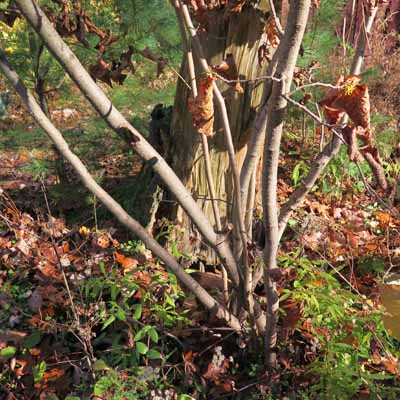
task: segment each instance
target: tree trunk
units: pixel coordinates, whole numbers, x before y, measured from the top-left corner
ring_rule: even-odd
[[[268,16],[268,6],[262,1],[258,8],[249,5],[237,14],[229,14],[224,9],[209,11],[209,25],[207,31],[200,34],[203,47],[209,65],[219,65],[228,54],[232,54],[237,65],[240,79],[251,80],[266,74],[266,62],[261,68],[258,61],[258,53],[266,20]],[[180,80],[177,87],[171,131],[171,140],[168,151],[167,159],[174,170],[194,195],[209,219],[215,224],[206,177],[205,162],[202,152],[200,136],[193,127],[191,114],[188,109],[188,100],[191,93],[186,84]],[[246,152],[246,145],[249,139],[254,118],[260,104],[264,82],[260,80],[241,84],[244,90],[243,94],[236,93],[233,88],[222,82],[218,84],[225,98],[239,167],[242,163]],[[215,107],[214,137],[209,140],[210,155],[215,188],[223,226],[232,221],[233,179],[223,133],[220,115]],[[200,254],[211,262],[212,252],[200,247],[200,241],[192,241],[196,234],[182,210],[175,206],[171,214],[172,220],[177,220],[182,224],[184,236],[180,241],[184,247],[184,251],[190,249],[191,254]],[[181,69],[181,73],[189,83],[186,60],[184,59]],[[196,65],[196,78],[204,76],[199,65]]]

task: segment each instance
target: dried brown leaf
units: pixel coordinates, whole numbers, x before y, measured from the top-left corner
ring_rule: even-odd
[[[133,258],[129,257],[115,251],[114,254],[115,259],[122,267],[125,273],[126,272],[131,271],[137,268],[138,264],[139,264],[137,260]]]
[[[213,92],[213,84],[214,78],[211,76],[207,76],[207,77],[200,79],[199,92],[195,99],[189,97],[189,109],[192,114],[193,125],[197,128],[199,133],[208,136],[214,136],[213,124],[214,126],[214,115]]]
[[[233,54],[229,53],[223,61],[218,65],[212,66],[212,69],[223,78],[229,81],[236,81],[239,79],[239,75],[238,70]],[[239,82],[229,82],[229,85],[233,87],[237,93],[243,94],[244,92],[243,88]]]

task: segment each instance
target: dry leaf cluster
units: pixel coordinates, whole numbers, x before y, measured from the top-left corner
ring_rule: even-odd
[[[349,147],[349,156],[352,161],[359,161],[361,156],[368,162],[379,184],[383,189],[387,189],[387,184],[380,156],[372,135],[370,116],[370,99],[367,84],[361,84],[361,77],[357,75],[350,75],[346,77],[341,76],[336,84],[339,88],[330,89],[319,103],[323,109],[328,123],[332,125],[338,125],[343,117],[346,113],[352,121],[343,128],[343,137]],[[357,139],[359,139],[363,142],[361,148],[358,147]]]

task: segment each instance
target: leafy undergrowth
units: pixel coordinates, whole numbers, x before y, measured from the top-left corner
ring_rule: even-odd
[[[1,195],[0,262],[0,383],[2,399],[215,399],[228,398],[259,399],[397,399],[400,395],[399,343],[387,334],[383,325],[384,310],[380,302],[378,283],[389,266],[395,269],[398,262],[399,221],[387,211],[383,211],[364,195],[345,196],[335,202],[329,202],[326,195],[315,193],[294,219],[282,247],[280,280],[281,310],[278,367],[273,374],[266,374],[259,343],[244,335],[240,337],[223,327],[188,294],[184,292],[172,275],[137,242],[118,243],[116,229],[90,229],[84,226],[67,227],[62,219],[40,215],[30,215],[19,210],[4,190]],[[220,277],[215,270],[203,273],[203,282],[211,281],[209,290]],[[257,291],[262,301],[264,294],[261,286]],[[215,296],[222,295],[216,288]]]
[[[400,344],[387,333],[383,325],[384,309],[381,304],[378,284],[389,269],[395,271],[399,264],[400,224],[396,211],[382,208],[383,193],[365,194],[361,172],[369,176],[368,166],[350,164],[344,150],[328,167],[324,177],[290,221],[281,249],[279,292],[281,296],[278,366],[272,375],[264,368],[260,344],[245,335],[240,337],[224,327],[199,305],[189,293],[185,293],[172,275],[137,242],[124,242],[124,234],[100,217],[99,224],[107,229],[87,228],[81,223],[73,225],[69,210],[78,214],[77,220],[93,220],[87,205],[97,206],[71,173],[69,185],[58,183],[54,169],[54,158],[40,131],[31,128],[28,120],[9,121],[7,150],[2,150],[0,234],[0,399],[95,399],[244,399],[262,400],[283,399],[399,399]],[[83,108],[79,129],[69,127],[69,120],[60,114],[57,118],[74,151],[84,156],[91,170],[107,189],[122,187],[132,195],[125,179],[136,175],[138,162],[104,126]],[[309,160],[318,146],[307,138],[300,145],[298,132],[286,134],[280,167],[279,200],[284,202],[308,171]],[[205,273],[194,272],[194,277],[221,299],[219,272],[211,266]],[[129,83],[113,93],[114,99],[129,116],[131,91],[140,89]],[[145,120],[154,104],[143,90],[143,104],[132,117],[146,129]],[[44,186],[56,217],[50,216],[42,198]],[[171,86],[161,82],[160,101],[170,96]],[[70,105],[61,98],[54,103],[63,111]],[[261,302],[266,302],[261,284],[256,290]],[[398,164],[386,162],[387,173]],[[9,114],[18,119],[18,109]]]

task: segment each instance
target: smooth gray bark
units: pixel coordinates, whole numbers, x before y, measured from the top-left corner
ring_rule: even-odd
[[[280,44],[278,62],[276,72],[276,77],[282,79],[278,82],[274,81],[273,83],[271,96],[269,100],[266,133],[264,149],[263,182],[263,206],[265,231],[264,268],[264,283],[267,296],[267,323],[265,333],[266,364],[274,366],[276,362],[274,350],[277,340],[277,326],[279,303],[279,299],[276,289],[276,283],[272,277],[272,273],[277,269],[277,259],[279,243],[278,209],[277,192],[278,170],[281,140],[287,105],[287,101],[282,95],[286,93],[286,89],[290,87],[296,62],[307,23],[311,0],[292,0],[288,17],[288,21],[283,38]]]

